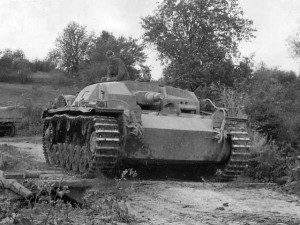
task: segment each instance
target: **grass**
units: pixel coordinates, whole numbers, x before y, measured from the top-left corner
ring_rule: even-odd
[[[57,72],[47,73],[41,73],[40,72],[32,74],[32,79],[34,83],[28,84],[10,83],[6,83],[0,82],[0,106],[14,105],[17,104],[26,107],[21,124],[17,124],[17,134],[29,136],[32,135],[41,135],[42,126],[42,122],[41,118],[43,110],[49,106],[50,101],[52,101],[58,96],[62,94],[75,94],[78,89],[75,85],[70,85],[70,81],[68,84],[68,78],[65,78],[62,74]]]
[[[66,86],[60,87],[55,87],[52,85],[29,84],[18,84],[4,83],[0,83],[0,105],[9,105],[12,103],[17,103],[21,105],[27,104],[25,103],[29,101],[34,101],[35,105],[46,106],[50,100],[52,100],[61,94],[72,94],[76,93],[77,87],[70,87]]]
[[[261,134],[255,131],[254,130],[251,134],[252,145],[250,159],[246,174],[256,180],[264,182],[274,182],[283,184],[289,182],[300,180],[300,164],[295,157],[287,157],[282,154],[285,150],[286,146],[280,146],[275,143],[275,141],[269,140]]]

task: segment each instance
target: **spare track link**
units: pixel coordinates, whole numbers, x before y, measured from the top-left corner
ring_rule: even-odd
[[[114,117],[94,116],[71,116],[64,114],[45,118],[43,130],[43,151],[47,163],[53,166],[58,165],[68,170],[72,170],[78,173],[87,175],[87,177],[94,177],[98,171],[107,174],[111,173],[117,162],[120,150],[120,138],[119,127],[117,121]],[[80,144],[76,141],[77,137],[75,133],[69,132],[72,128],[72,124],[77,124],[81,122],[81,130],[83,139]],[[55,140],[60,140],[60,135],[65,135],[64,144]],[[50,131],[51,136],[47,135],[45,130],[50,129],[56,129]],[[66,127],[62,128],[61,124],[65,124]],[[52,124],[51,128],[48,127]]]
[[[228,162],[225,168],[222,172],[221,177],[221,181],[231,181],[237,178],[244,170],[247,166],[250,154],[250,148],[251,148],[249,135],[246,129],[246,121],[238,118],[226,118],[226,124],[225,128],[227,131],[227,135],[230,136],[231,142],[231,154]]]

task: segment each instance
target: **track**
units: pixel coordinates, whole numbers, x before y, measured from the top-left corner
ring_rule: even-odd
[[[119,155],[120,143],[120,134],[118,129],[118,125],[116,119],[112,117],[98,117],[94,119],[94,131],[91,135],[90,142],[90,148],[92,155],[90,166],[88,172],[91,175],[95,174],[99,170],[107,174],[111,173],[117,163]]]
[[[107,174],[111,173],[117,162],[120,150],[120,136],[118,124],[114,117],[94,116],[71,116],[64,114],[45,118],[43,133],[43,149],[45,158],[47,163],[53,166],[59,166],[68,170],[71,170],[77,173],[86,175],[90,177],[94,176],[99,172]]]
[[[246,120],[237,118],[227,118],[226,121],[225,130],[227,131],[227,135],[230,136],[231,143],[231,147],[232,151],[228,162],[225,168],[222,172],[221,177],[221,181],[231,181],[238,177],[244,170],[247,166],[248,161],[250,154],[250,139],[247,132],[246,127]]]

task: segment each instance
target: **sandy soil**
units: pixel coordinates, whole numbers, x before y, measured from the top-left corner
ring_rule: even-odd
[[[126,181],[133,188],[128,197],[126,203],[128,206],[130,213],[136,217],[138,222],[133,224],[206,224],[245,225],[263,224],[264,225],[283,224],[300,225],[300,197],[279,192],[277,186],[264,184],[253,184],[236,182],[228,183],[214,183],[171,181],[158,181],[144,180],[142,181]],[[33,138],[0,138],[0,155],[2,158],[14,155],[14,168],[7,165],[8,169],[21,170],[33,168],[47,168],[42,152],[41,137],[35,137]]]

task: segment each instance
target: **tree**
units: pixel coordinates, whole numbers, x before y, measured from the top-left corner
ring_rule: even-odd
[[[70,75],[76,76],[78,72],[80,62],[83,60],[89,47],[90,43],[90,37],[87,33],[86,26],[82,26],[75,22],[70,22],[67,26],[59,36],[56,40],[56,46],[60,53],[62,65]]]
[[[60,51],[58,50],[60,49],[53,49],[49,51],[47,56],[46,59],[51,64],[53,68],[58,68],[56,69],[64,70],[63,66],[62,55]]]
[[[26,58],[24,53],[22,49],[18,49],[14,51],[10,49],[6,49],[1,52],[0,59],[0,76],[1,80],[8,80],[13,78],[9,76],[15,71],[18,74],[21,81],[23,83],[28,81],[28,76],[31,71],[30,70],[29,66],[29,62]]]
[[[289,36],[287,40],[288,45],[291,55],[296,58],[300,58],[300,27],[297,33],[296,31],[296,34],[292,35]]]
[[[197,88],[201,84],[208,85],[215,79],[208,79],[207,77],[215,76],[217,82],[223,82],[218,75],[221,68],[223,76],[231,76],[227,73],[233,69],[232,57],[239,57],[238,45],[240,41],[252,38],[254,30],[252,27],[252,21],[242,18],[243,12],[239,7],[236,0],[192,0],[188,1],[180,0],[164,0],[158,7],[153,16],[142,17],[142,26],[145,31],[143,38],[146,44],[154,45],[162,62],[169,64],[164,75],[171,84],[192,90]]]
[[[30,81],[30,79],[29,74],[31,73],[30,64],[29,60],[22,58],[15,58],[13,61],[13,69],[16,70],[18,75],[21,82],[21,83],[25,83],[29,81]]]
[[[145,46],[139,44],[137,39],[122,37],[124,36],[116,37],[107,31],[102,31],[100,35],[93,38],[92,46],[89,50],[87,56],[89,68],[93,67],[92,72],[98,71],[97,74],[99,78],[106,75],[107,69],[106,60],[107,60],[105,55],[108,50],[112,50],[117,57],[121,58],[126,66],[132,80],[140,76],[141,71],[148,67],[144,64],[146,59],[146,55],[143,51]]]
[[[293,147],[299,149],[300,143],[299,139],[300,131],[300,80],[294,72],[283,71],[276,69],[270,69],[266,67],[261,67],[254,72],[250,85],[251,87],[249,91],[249,103],[246,108],[251,120],[252,124],[271,139],[275,139],[279,143],[289,143]]]

